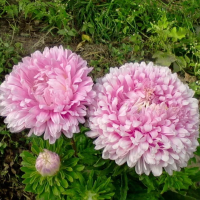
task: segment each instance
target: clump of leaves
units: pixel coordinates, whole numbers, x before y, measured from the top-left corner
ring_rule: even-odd
[[[70,198],[67,199],[71,200],[98,200],[111,199],[114,194],[114,188],[111,182],[111,177],[107,178],[104,176],[96,176],[96,175],[93,170],[91,171],[89,171],[83,175],[81,179],[79,179],[79,182],[74,182],[71,186],[66,192],[66,193]]]
[[[22,51],[22,44],[20,43],[16,43],[13,45],[14,44],[10,43],[8,39],[4,39],[0,38],[0,74],[1,82],[4,78],[4,74],[6,74],[10,72],[13,65],[17,63],[21,57],[20,54]]]
[[[76,157],[74,157],[74,151],[71,147],[71,142],[68,138],[67,140],[62,137],[57,140],[55,144],[50,145],[48,141],[44,141],[43,139],[35,137],[32,141],[32,145],[31,150],[33,152],[23,151],[20,156],[23,158],[21,170],[26,173],[21,177],[25,179],[22,183],[26,184],[25,191],[31,192],[37,194],[39,199],[47,200],[52,198],[55,199],[60,199],[64,198],[66,187],[67,189],[70,183],[77,179],[81,176],[80,171],[84,170],[84,166],[78,164],[79,159]],[[37,171],[35,167],[36,159],[40,152],[43,152],[43,149],[47,149],[56,153],[60,156],[61,164],[59,172],[52,176],[43,176]]]

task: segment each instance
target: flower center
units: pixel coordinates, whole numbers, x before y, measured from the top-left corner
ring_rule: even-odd
[[[58,105],[62,105],[65,103],[66,99],[67,85],[66,81],[67,79],[63,77],[60,77],[53,73],[49,72],[40,72],[33,78],[35,79],[33,85],[32,92],[35,98],[40,104],[41,105],[49,106]]]

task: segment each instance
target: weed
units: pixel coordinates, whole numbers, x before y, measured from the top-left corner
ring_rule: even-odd
[[[17,42],[13,45],[9,40],[9,37],[5,37],[5,39],[0,38],[0,80],[2,81],[4,78],[4,74],[10,73],[11,70],[13,65],[17,63],[21,57],[20,54],[22,51],[22,44]]]

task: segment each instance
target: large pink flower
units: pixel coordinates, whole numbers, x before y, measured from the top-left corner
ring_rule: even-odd
[[[163,168],[170,174],[175,170],[180,170],[180,167],[185,167],[189,158],[191,158],[198,145],[197,139],[199,134],[199,122],[198,101],[193,96],[194,92],[185,85],[177,78],[177,74],[172,74],[169,68],[165,67],[153,66],[153,62],[146,65],[143,61],[141,64],[135,63],[126,64],[119,68],[111,68],[109,74],[102,78],[97,80],[97,84],[93,87],[96,92],[96,97],[89,108],[89,119],[88,124],[91,130],[87,132],[87,136],[98,139],[94,140],[95,149],[103,149],[102,158],[114,160],[119,165],[123,165],[126,161],[129,167],[135,167],[136,172],[140,174],[144,173],[148,175],[152,171],[155,176],[161,175]]]
[[[90,104],[95,94],[92,90],[93,82],[91,78],[86,75],[93,69],[87,67],[87,62],[85,61],[79,56],[69,50],[64,50],[62,46],[58,47],[48,48],[44,49],[43,53],[37,51],[32,54],[31,57],[26,57],[22,59],[22,62],[15,66],[10,74],[6,76],[6,80],[0,86],[0,116],[6,116],[5,123],[7,123],[11,132],[20,132],[26,128],[30,128],[29,136],[33,133],[38,136],[42,135],[44,132],[44,138],[45,140],[49,139],[50,143],[54,143],[61,135],[61,131],[66,137],[71,138],[73,134],[79,132],[78,124],[85,122],[84,116],[86,115],[86,106]]]

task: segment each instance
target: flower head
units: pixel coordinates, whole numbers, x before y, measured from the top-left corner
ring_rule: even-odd
[[[55,153],[46,149],[44,149],[44,152],[41,152],[38,157],[37,157],[35,166],[37,171],[43,176],[52,176],[56,174],[59,170],[60,166],[60,159],[58,155],[58,154]]]
[[[96,95],[90,107],[88,113],[89,117],[88,124],[91,130],[85,134],[90,137],[97,138],[94,142],[96,149],[103,149],[102,158],[114,160],[119,165],[123,165],[126,161],[129,167],[135,167],[136,172],[140,174],[144,173],[148,175],[151,171],[156,176],[161,175],[163,168],[171,175],[173,170],[175,171],[187,165],[187,161],[191,158],[198,145],[197,139],[199,134],[199,120],[198,103],[197,99],[192,98],[194,93],[188,86],[183,84],[177,77],[177,74],[172,74],[169,68],[165,67],[154,66],[152,62],[146,65],[143,61],[141,64],[133,63],[126,64],[119,68],[111,68],[110,73],[99,79],[94,87]]]
[[[6,117],[5,121],[10,129],[11,132],[19,132],[27,128],[30,128],[29,136],[33,133],[38,136],[42,135],[44,132],[44,138],[45,140],[49,139],[50,143],[54,143],[60,136],[62,131],[66,137],[71,138],[73,134],[79,132],[78,124],[85,122],[84,116],[86,115],[86,106],[90,104],[91,100],[95,94],[92,90],[93,82],[91,78],[86,75],[93,69],[87,67],[87,62],[85,61],[79,56],[69,50],[66,50],[61,47],[45,48],[43,53],[37,51],[32,54],[31,57],[26,57],[22,59],[22,62],[15,66],[10,74],[6,76],[6,80],[0,85],[0,115]]]

